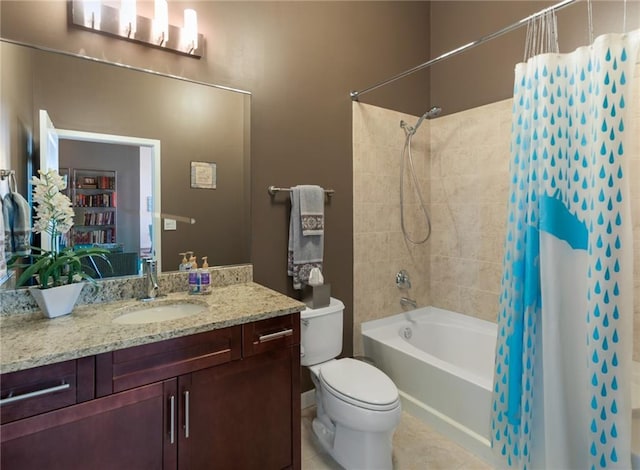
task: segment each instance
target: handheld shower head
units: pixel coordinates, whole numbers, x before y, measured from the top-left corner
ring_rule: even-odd
[[[436,117],[440,115],[442,111],[442,108],[438,106],[434,106],[428,110],[425,114],[424,116],[428,119],[430,119]]]
[[[414,134],[422,123],[424,119],[431,119],[438,116],[442,112],[442,108],[438,106],[433,106],[433,107],[429,109],[426,113],[419,118],[415,126],[413,127],[412,131]]]

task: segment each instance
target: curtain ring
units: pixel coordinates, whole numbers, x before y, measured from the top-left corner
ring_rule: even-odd
[[[623,33],[626,33],[627,31],[627,0],[624,0],[623,5]]]

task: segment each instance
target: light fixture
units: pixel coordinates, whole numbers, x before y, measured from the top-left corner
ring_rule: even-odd
[[[169,39],[168,5],[167,0],[155,0],[154,9],[153,32],[156,43],[161,46],[166,43]]]
[[[198,31],[197,14],[195,10],[191,9],[184,9],[184,22],[183,31],[186,47],[190,52],[198,48]]]
[[[94,29],[101,29],[101,8],[102,6],[101,1],[89,0],[83,2],[84,6],[83,22],[84,26]]]
[[[135,0],[120,0],[120,8],[112,6],[114,1],[104,2],[93,0],[71,0],[69,4],[71,9],[70,20],[72,26],[147,45],[153,47],[199,58],[204,54],[204,36],[198,32],[197,13],[192,8],[184,11],[184,27],[180,27],[169,24],[168,7],[167,0],[155,0],[154,9],[154,17],[150,18],[138,15]]]
[[[136,0],[121,0],[120,17],[120,28],[121,34],[125,35],[129,38],[134,38],[137,28]]]

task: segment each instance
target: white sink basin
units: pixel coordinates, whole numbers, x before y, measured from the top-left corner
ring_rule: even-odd
[[[155,301],[136,308],[116,317],[112,322],[120,324],[141,324],[161,322],[183,318],[201,313],[207,309],[207,305],[204,303],[185,301]]]

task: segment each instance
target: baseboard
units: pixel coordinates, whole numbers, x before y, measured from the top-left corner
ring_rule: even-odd
[[[302,393],[301,396],[301,409],[304,409],[309,407],[315,405],[315,388],[310,390]]]

